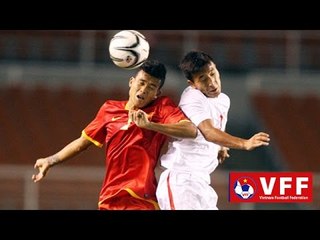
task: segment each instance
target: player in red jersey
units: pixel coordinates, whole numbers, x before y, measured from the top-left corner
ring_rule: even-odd
[[[160,90],[164,83],[166,75],[166,69],[163,64],[155,60],[148,60],[138,70],[136,75],[129,80],[129,99],[125,101],[108,100],[102,105],[95,118],[84,128],[80,137],[68,144],[54,155],[44,158],[39,158],[33,168],[38,169],[38,173],[32,175],[32,181],[37,182],[44,178],[49,169],[53,166],[75,156],[92,145],[101,147],[105,145],[106,160],[105,158],[106,169],[105,176],[99,197],[98,210],[154,210],[159,209],[155,194],[156,188],[155,168],[162,148],[168,136],[179,138],[195,138],[197,134],[196,128],[170,98],[160,95]]]

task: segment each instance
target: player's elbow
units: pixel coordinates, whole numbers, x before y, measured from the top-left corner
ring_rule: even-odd
[[[215,134],[211,134],[213,133],[211,132],[210,129],[199,126],[199,129],[202,135],[206,141],[212,142],[214,139],[212,138],[215,138]]]
[[[219,140],[216,136],[208,134],[203,134],[203,138],[204,137],[206,141],[211,142],[217,144],[221,144],[221,140],[220,142]]]
[[[200,128],[199,128],[202,134],[206,141],[221,145],[224,145],[225,141],[225,139],[224,132],[216,128],[212,127],[206,127],[200,126]]]
[[[197,128],[194,124],[190,122],[189,131],[188,130],[189,136],[187,137],[192,138],[196,138],[197,136],[197,131],[198,133]]]
[[[182,127],[183,136],[181,137],[186,138],[196,138],[197,136],[197,128],[192,122],[188,121],[184,121],[180,123]]]

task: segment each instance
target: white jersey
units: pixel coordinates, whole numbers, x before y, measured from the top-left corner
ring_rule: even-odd
[[[169,143],[169,151],[161,157],[161,165],[167,169],[171,169],[187,171],[196,171],[205,172],[209,174],[213,172],[218,165],[218,161],[217,157],[220,146],[206,140],[198,128],[198,133],[196,139],[179,139]],[[189,86],[182,93],[179,105],[188,118],[197,126],[203,121],[207,119],[212,119],[214,127],[224,131],[226,126],[229,108],[230,108],[230,99],[226,94],[222,93],[216,98],[208,98],[200,91]]]
[[[167,168],[160,176],[156,193],[158,202],[161,210],[218,210],[217,206],[218,196],[210,184],[210,175],[218,165],[218,153],[220,146],[206,140],[198,129],[198,136],[194,139],[185,139],[175,140],[169,143],[168,152],[162,156],[160,160],[163,167]],[[179,105],[190,120],[197,126],[203,121],[207,119],[212,119],[214,127],[224,131],[227,123],[227,116],[230,105],[230,100],[228,96],[222,93],[217,98],[207,98],[201,91],[188,87],[183,91]]]

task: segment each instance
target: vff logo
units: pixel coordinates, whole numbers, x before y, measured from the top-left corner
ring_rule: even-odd
[[[248,199],[252,198],[255,192],[256,186],[256,184],[252,178],[245,176],[237,179],[234,184],[234,191],[237,195],[239,197],[242,199]]]
[[[234,202],[312,202],[312,192],[313,188],[312,177],[312,173],[308,172],[230,172],[229,179],[229,201]]]

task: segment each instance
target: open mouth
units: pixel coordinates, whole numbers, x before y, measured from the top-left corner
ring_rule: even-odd
[[[216,94],[217,88],[215,89],[211,89],[209,92],[213,94]]]
[[[144,97],[138,94],[137,96],[136,94],[136,98],[139,100],[144,100]]]

